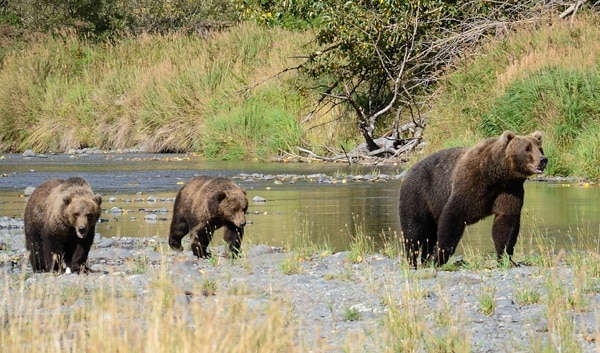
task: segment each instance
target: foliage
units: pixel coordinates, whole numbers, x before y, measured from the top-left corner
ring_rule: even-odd
[[[285,1],[263,0],[234,0],[235,6],[241,20],[251,20],[262,24],[271,26],[278,25],[288,28],[304,28],[318,24],[318,20],[323,11],[329,6],[332,1],[317,1],[307,0]]]
[[[374,239],[366,234],[365,233],[361,224],[356,221],[356,217],[352,216],[355,222],[355,227],[356,235],[352,236],[352,240],[350,246],[350,250],[348,254],[348,259],[351,263],[356,264],[360,263],[365,260],[366,255],[374,252]]]
[[[518,304],[522,306],[528,305],[535,304],[539,303],[541,299],[541,294],[539,290],[525,287],[520,289],[516,290],[515,295],[515,299]]]
[[[306,82],[312,86],[316,85],[323,95],[314,113],[326,106],[344,104],[346,109],[355,112],[353,122],[357,123],[370,151],[382,148],[374,142],[375,130],[379,127],[389,131],[390,120],[394,121],[394,128],[398,129],[399,120],[389,119],[401,113],[403,108],[422,105],[415,100],[417,96],[428,93],[438,78],[438,74],[456,59],[464,48],[476,44],[481,36],[494,31],[498,23],[511,23],[529,10],[536,1],[516,2],[454,1],[429,0],[416,2],[403,0],[374,1],[370,0],[346,1],[341,0],[309,2],[305,1],[285,2],[241,0],[237,5],[244,17],[249,17],[268,24],[279,23],[286,25],[288,17],[303,17],[318,20],[316,41],[320,48],[311,52],[307,60],[301,67],[302,73],[311,79]]]
[[[597,16],[582,14],[570,23],[558,21],[546,26],[518,30],[514,35],[493,41],[470,59],[463,61],[458,69],[441,81],[436,107],[430,112],[427,131],[430,151],[457,145],[470,145],[483,138],[500,134],[503,130],[510,129],[520,134],[528,134],[537,129],[544,133],[544,150],[550,161],[546,172],[551,175],[574,175],[594,179],[600,176],[597,161],[599,157],[598,142],[600,127],[600,66],[595,58],[600,47],[600,20]]]
[[[183,0],[161,1],[139,0],[130,1],[62,0],[6,0],[7,12],[17,19],[21,26],[31,31],[39,31],[49,33],[60,31],[66,28],[71,29],[87,37],[113,37],[120,34],[129,33],[154,32],[165,33],[171,31],[184,29],[193,30],[203,30],[197,26],[198,22],[211,21],[231,21],[236,16],[230,0],[215,0],[203,1]]]
[[[357,308],[351,307],[350,308],[346,308],[344,311],[344,320],[347,321],[359,321],[361,318],[361,313]]]
[[[293,275],[298,274],[302,271],[302,267],[300,264],[299,259],[295,256],[291,255],[289,256],[288,256],[281,262],[280,267],[282,273],[286,275]]]

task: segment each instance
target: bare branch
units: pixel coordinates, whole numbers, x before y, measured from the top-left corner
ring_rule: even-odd
[[[579,0],[572,4],[564,11],[560,14],[559,15],[559,19],[563,19],[567,16],[572,15],[572,19],[574,17],[579,9],[586,1],[587,0]]]

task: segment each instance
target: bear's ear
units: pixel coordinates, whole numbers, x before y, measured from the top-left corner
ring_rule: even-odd
[[[509,130],[507,130],[503,132],[504,133],[500,136],[500,140],[504,143],[502,144],[507,144],[516,136],[515,133]]]
[[[543,140],[542,133],[543,132],[537,131],[536,131],[531,135],[541,144]]]
[[[63,202],[65,205],[69,205],[72,200],[72,197],[68,195],[63,197]]]
[[[102,198],[100,194],[95,194],[93,198],[93,201],[99,206],[100,206],[102,202]]]
[[[223,191],[219,191],[216,196],[218,201],[219,202],[223,201],[226,198],[227,194]]]

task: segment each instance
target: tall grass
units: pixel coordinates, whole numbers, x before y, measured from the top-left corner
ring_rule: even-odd
[[[537,129],[544,132],[544,149],[550,161],[546,173],[554,175],[576,175],[589,178],[600,178],[597,161],[600,157],[598,145],[600,126],[600,40],[600,21],[597,16],[583,14],[573,21],[557,21],[549,25],[522,29],[504,39],[494,40],[477,55],[461,63],[457,71],[449,75],[442,83],[435,109],[430,115],[429,127],[426,132],[430,150],[459,145],[469,145],[482,138],[500,134],[503,130],[510,129],[520,134],[528,134]],[[460,130],[454,126],[466,127]]]
[[[295,116],[289,112],[300,109],[289,98],[287,102],[277,102],[276,99],[281,99],[285,88],[279,89],[271,88],[263,90],[230,111],[208,119],[206,125],[199,138],[205,155],[210,159],[238,160],[256,158],[264,160],[277,154],[277,151],[286,151],[299,142],[302,131]],[[291,91],[287,97],[295,97]],[[282,106],[283,103],[288,106]]]
[[[93,147],[109,149],[139,147],[149,151],[208,151],[210,156],[216,158],[263,158],[277,154],[278,150],[297,143],[299,138],[298,116],[304,101],[301,94],[291,90],[293,73],[266,80],[286,68],[297,65],[298,59],[292,58],[303,52],[302,46],[306,41],[306,33],[260,28],[246,23],[225,32],[215,33],[208,38],[180,35],[149,35],[98,44],[92,44],[69,34],[42,38],[29,44],[24,50],[11,52],[4,57],[0,74],[0,151],[20,151],[29,148],[42,152],[60,152],[72,148]],[[254,146],[241,157],[234,147],[244,144]],[[221,151],[227,138],[233,139],[233,152]],[[232,117],[225,125],[223,121]]]
[[[534,72],[523,79],[510,84],[505,93],[498,98],[488,114],[483,115],[478,128],[485,136],[499,135],[505,130],[530,132],[542,128],[548,137],[544,146],[549,152],[552,162],[548,167],[548,173],[555,175],[578,175],[586,177],[593,177],[600,174],[593,172],[600,157],[598,150],[598,133],[600,126],[600,67],[597,72],[569,71],[559,67],[547,67]],[[575,159],[579,163],[570,163]]]

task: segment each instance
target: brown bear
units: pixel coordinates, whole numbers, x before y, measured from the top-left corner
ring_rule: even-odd
[[[36,188],[29,197],[25,208],[24,221],[26,245],[33,270],[37,272],[62,271],[63,260],[66,266],[66,272],[85,272],[89,252],[94,239],[95,231],[95,225],[101,214],[101,196],[93,193],[87,181],[79,177],[73,177],[66,180],[54,179],[46,181]]]
[[[518,136],[510,131],[506,131],[500,136],[487,139],[470,148],[452,148],[439,151],[418,162],[407,172],[400,189],[399,216],[406,254],[411,265],[416,268],[419,261],[432,263],[437,266],[444,265],[455,251],[466,225],[472,224],[492,214],[495,215],[492,230],[492,235],[498,258],[507,255],[512,265],[516,265],[512,260],[513,253],[520,227],[520,217],[524,196],[524,182],[530,175],[543,173],[548,161],[542,150],[542,133],[537,131],[528,136]]]
[[[214,231],[224,226],[225,228],[224,239],[228,244],[230,255],[237,256],[241,250],[241,243],[246,222],[245,215],[248,208],[248,202],[245,190],[228,178],[220,177],[198,176],[187,182],[179,191],[175,199],[172,222],[170,227],[169,244],[172,249],[179,251],[183,250],[181,243],[183,237],[189,233],[192,239],[191,249],[196,257],[210,257],[208,246],[212,238]]]

